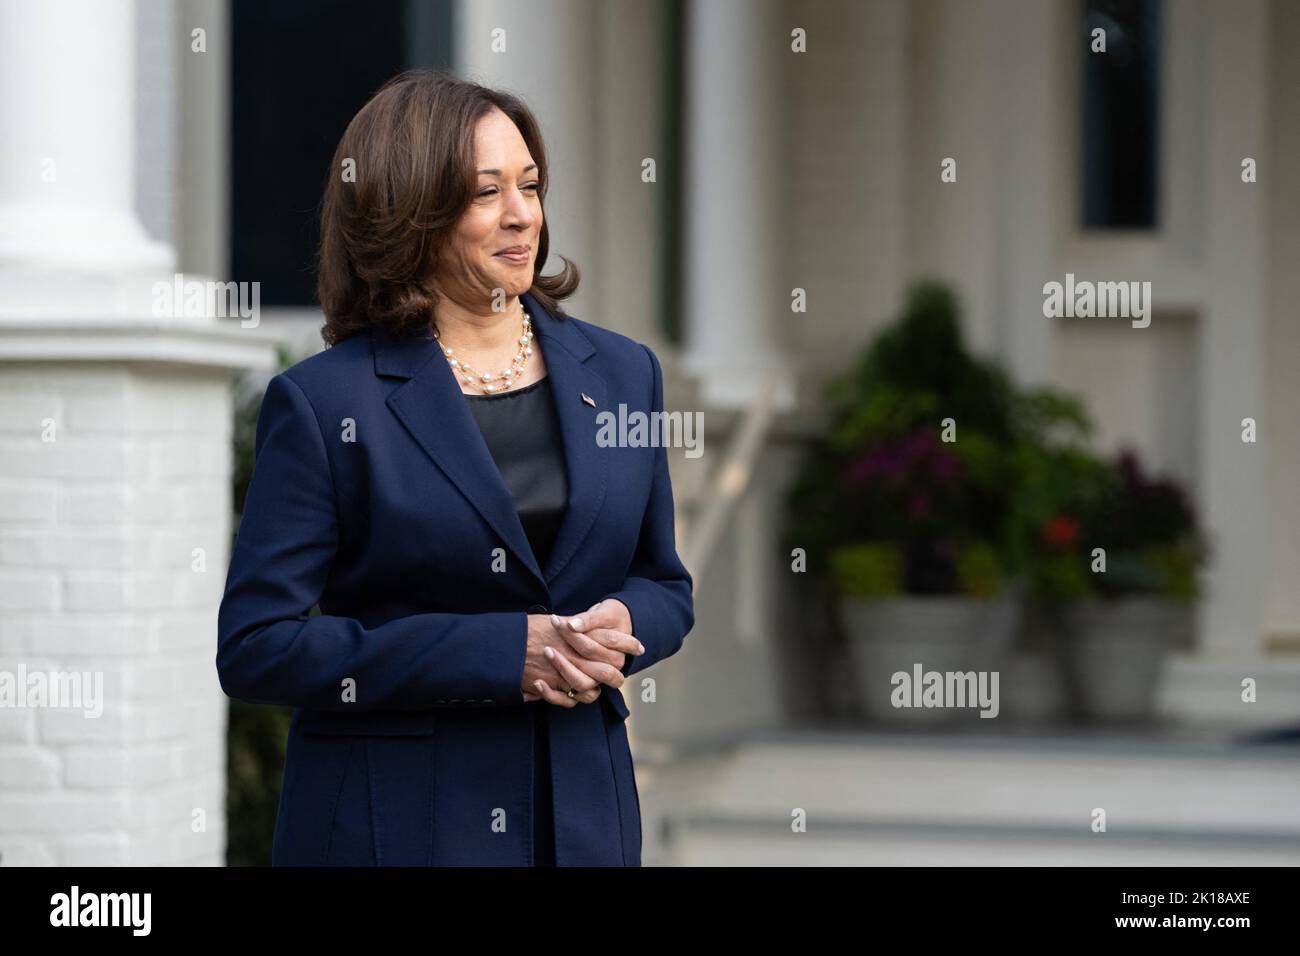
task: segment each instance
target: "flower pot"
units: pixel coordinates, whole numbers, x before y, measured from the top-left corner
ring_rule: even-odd
[[[927,726],[979,717],[980,707],[895,706],[895,673],[913,675],[918,664],[923,672],[998,672],[1005,659],[1017,624],[1021,603],[1015,591],[991,601],[961,596],[903,597],[871,601],[844,598],[841,607],[857,688],[859,709],[865,717],[890,723]]]
[[[1065,723],[1070,717],[1070,694],[1067,686],[1060,639],[1062,627],[1054,608],[1035,600],[1027,600],[1022,610],[1018,633],[1013,640],[1013,647],[1005,662],[1001,684],[1003,711],[1008,718],[1023,725],[1047,725]]]
[[[1132,597],[1109,601],[1093,599],[1077,602],[1064,610],[1064,653],[1068,683],[1077,717],[1097,722],[1146,721],[1154,717],[1157,691],[1170,648],[1189,642],[1193,623],[1193,604],[1154,597]]]

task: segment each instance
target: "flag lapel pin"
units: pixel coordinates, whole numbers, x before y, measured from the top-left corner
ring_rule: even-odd
[[[592,398],[585,393],[581,393],[581,397],[584,402],[594,408],[596,407],[596,404]]]

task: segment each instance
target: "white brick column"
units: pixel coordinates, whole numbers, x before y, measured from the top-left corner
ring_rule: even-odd
[[[779,58],[789,56],[790,35],[782,25],[776,0],[694,0],[686,6],[686,71],[690,83],[685,122],[684,282],[686,347],[682,369],[698,378],[704,404],[737,407],[754,402],[764,375],[779,376],[776,405],[786,411],[793,403],[793,383],[780,349],[785,337],[777,322],[795,323],[801,317],[790,314],[790,288],[781,288],[779,245],[783,226],[779,214],[779,102]]]
[[[215,619],[228,560],[230,528],[230,368],[271,365],[271,337],[230,319],[153,317],[153,283],[172,281],[172,250],[149,239],[134,213],[134,3],[80,1],[0,5],[0,139],[8,157],[0,167],[0,865],[223,864],[226,700],[215,676]],[[60,707],[30,697],[33,674],[65,677],[102,675],[101,691]]]

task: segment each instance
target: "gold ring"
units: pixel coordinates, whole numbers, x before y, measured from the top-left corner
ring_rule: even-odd
[[[573,699],[576,697],[575,688],[570,688],[567,693],[567,698]]]

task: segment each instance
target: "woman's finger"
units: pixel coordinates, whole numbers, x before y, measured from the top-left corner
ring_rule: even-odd
[[[564,707],[571,708],[577,705],[577,700],[568,697],[566,693],[562,693],[549,687],[545,681],[538,679],[534,683],[542,697],[548,702],[555,705]]]
[[[555,648],[549,646],[544,649],[545,654],[560,675],[570,686],[579,692],[590,690],[598,682],[583,670],[570,661],[567,656]]]
[[[568,626],[556,628],[568,646],[580,656],[592,660],[602,660],[613,665],[615,653],[602,642],[594,637],[594,633],[588,634],[573,631]]]
[[[608,615],[610,619],[600,620],[589,614],[564,619],[552,614],[552,621],[562,633],[589,635],[604,645],[629,654],[644,654],[644,647],[635,636],[615,626],[614,615]]]
[[[623,655],[619,654],[614,662],[606,662],[581,658],[570,658],[571,662],[591,678],[600,684],[604,684],[617,689],[622,687],[626,680],[620,669],[624,661]]]
[[[616,599],[606,599],[594,605],[581,615],[576,615],[563,621],[575,631],[589,631],[596,628],[608,628],[628,633],[633,633],[633,623],[630,613],[624,604]]]
[[[602,661],[619,671],[623,663],[623,655],[636,656],[644,652],[644,647],[634,635],[608,628],[596,628],[584,633],[573,632],[566,628],[562,628],[561,632],[570,646],[574,647],[583,658],[594,661]]]
[[[565,655],[557,649],[553,649],[556,657],[551,662],[570,684],[581,691],[594,686],[599,690],[598,684],[607,684],[616,688],[621,687],[625,679],[619,668],[611,664],[579,657],[573,658]],[[593,683],[592,685],[579,682],[571,672],[563,669],[559,659]]]
[[[641,642],[633,635],[615,628],[594,626],[590,618],[577,617],[565,620],[552,614],[552,621],[568,646],[572,647],[579,656],[588,660],[601,661],[620,671],[624,661],[620,655],[638,656],[646,650]]]
[[[634,635],[624,632],[609,628],[598,628],[585,633],[607,648],[629,655],[637,656],[645,652],[644,646]]]
[[[551,617],[552,623],[558,633],[565,641],[567,645],[571,647],[582,657],[599,660],[604,659],[608,663],[614,663],[609,651],[598,641],[583,632],[583,627],[591,627],[594,622],[589,613],[584,617],[564,619],[552,613]],[[573,627],[573,621],[582,621],[582,627]]]
[[[552,703],[557,703],[563,706],[570,706],[573,702],[588,704],[595,702],[600,696],[600,686],[577,694],[573,698],[569,698],[566,692],[556,692],[560,699],[543,698],[542,694],[536,693],[527,695],[532,700],[546,699]]]

